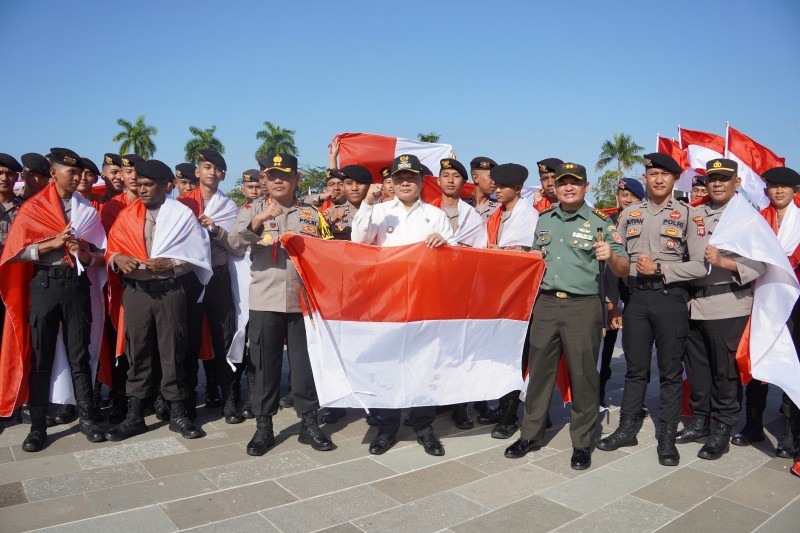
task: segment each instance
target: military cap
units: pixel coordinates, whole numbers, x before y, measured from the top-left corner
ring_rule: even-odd
[[[122,166],[122,158],[119,154],[109,153],[105,153],[103,159],[103,166],[109,165]]]
[[[470,166],[470,170],[489,170],[497,166],[496,162],[490,158],[481,156],[471,159]]]
[[[175,166],[175,177],[178,179],[187,179],[195,183],[199,182],[199,178],[196,175],[196,168],[193,164],[184,162],[179,164]]]
[[[81,158],[82,166],[83,170],[88,170],[99,176],[100,172],[96,165],[89,158],[83,157]]]
[[[706,181],[705,177],[706,173],[705,169],[697,168],[693,169],[694,175],[692,178],[692,182],[691,187],[699,186],[706,187]]]
[[[627,190],[635,196],[640,199],[645,199],[645,191],[644,187],[640,181],[634,178],[621,178],[618,184],[618,190]]]
[[[140,156],[136,154],[128,154],[121,156],[121,160],[122,166],[127,167],[135,167],[135,163],[139,162],[140,163],[146,160]]]
[[[217,151],[210,148],[199,150],[198,155],[198,162],[209,162],[213,164],[218,168],[224,171],[227,171],[227,168],[225,160],[221,154]]]
[[[568,162],[559,165],[555,171],[555,181],[567,176],[571,176],[584,181],[587,179],[586,171],[585,167],[579,164]]]
[[[250,169],[243,172],[242,177],[242,183],[259,183],[260,171],[257,169]]]
[[[538,171],[540,174],[547,173],[555,172],[559,165],[563,164],[563,161],[557,158],[547,158],[537,162]]]
[[[50,160],[51,164],[58,164],[78,168],[83,168],[83,164],[79,155],[73,151],[66,148],[55,147],[50,149]]]
[[[464,180],[468,179],[469,175],[466,170],[462,163],[452,158],[447,158],[440,161],[440,175],[442,170],[456,170],[461,175]]]
[[[342,173],[340,169],[336,168],[330,168],[326,170],[326,182],[331,179],[335,179],[344,180],[345,178],[344,174]]]
[[[389,167],[383,167],[380,171],[381,176],[383,180],[390,178],[391,176],[390,171],[391,173],[391,168]]]
[[[426,165],[422,164],[421,165],[421,170],[424,176],[433,176],[435,175]]]
[[[365,184],[371,184],[373,181],[373,177],[370,171],[366,167],[359,165],[348,165],[339,170],[346,180],[348,178],[360,183]]]
[[[37,174],[45,176],[49,174],[50,165],[50,161],[39,153],[25,153],[21,157],[22,166]]]
[[[720,174],[727,177],[736,176],[738,171],[738,164],[733,160],[721,158],[709,160],[706,166],[706,179],[713,174]]]
[[[261,171],[277,170],[288,173],[297,171],[297,158],[293,155],[285,153],[276,153],[274,155],[258,159],[258,161],[261,166]]]
[[[402,154],[394,159],[392,163],[391,174],[392,176],[400,171],[409,171],[416,174],[420,174],[423,171],[422,166],[417,156],[409,154]]]
[[[673,174],[680,175],[683,170],[676,160],[667,154],[657,152],[643,155],[645,169],[653,168],[666,170],[668,172]]]
[[[762,174],[762,179],[770,184],[776,184],[797,187],[800,183],[800,174],[794,170],[786,167],[777,167],[768,170]]]
[[[511,187],[523,184],[529,175],[528,169],[521,165],[513,163],[508,163],[495,166],[491,171],[491,179],[498,185],[507,187]]]
[[[150,159],[152,160],[144,160],[135,162],[134,167],[137,173],[137,177],[142,178],[150,179],[154,181],[168,181],[174,179],[175,176],[169,166],[158,160]]]
[[[23,168],[21,164],[12,156],[8,154],[4,153],[0,153],[0,166],[9,168],[13,172],[21,172]]]

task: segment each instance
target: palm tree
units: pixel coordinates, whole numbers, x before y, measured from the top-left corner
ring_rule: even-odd
[[[261,130],[256,133],[256,138],[262,140],[262,143],[256,151],[256,158],[258,158],[277,153],[288,153],[296,156],[300,154],[295,144],[294,136],[296,131],[282,128],[266,120],[264,123],[266,130]]]
[[[643,157],[639,153],[643,151],[644,147],[637,145],[633,140],[631,136],[621,133],[615,133],[613,140],[607,140],[603,143],[600,155],[596,166],[596,170],[602,170],[615,161],[617,167],[616,172],[619,179],[623,176],[623,172],[631,169],[636,164],[644,163]]]
[[[199,150],[211,148],[224,155],[225,150],[224,146],[219,139],[214,136],[216,126],[212,125],[210,128],[202,129],[192,126],[188,127],[190,132],[193,136],[186,144],[184,148],[187,162],[197,164]]]
[[[156,150],[156,146],[151,138],[159,133],[156,127],[144,124],[145,115],[141,115],[137,117],[135,125],[124,119],[119,118],[116,123],[124,129],[112,138],[112,142],[121,142],[120,149],[120,154],[134,153],[146,159],[152,158]]]
[[[440,135],[433,132],[425,134],[421,133],[418,134],[418,139],[423,142],[438,143],[440,139]]]

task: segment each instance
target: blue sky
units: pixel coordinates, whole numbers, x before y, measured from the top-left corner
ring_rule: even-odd
[[[553,156],[582,163],[592,172],[603,141],[622,131],[653,152],[656,134],[676,136],[676,125],[723,134],[726,121],[786,158],[788,167],[800,168],[800,3],[795,0],[629,1],[510,2],[446,1],[367,2],[177,1],[139,0],[135,2],[1,0],[4,41],[0,54],[4,83],[0,84],[0,150],[15,155],[65,145],[99,162],[103,153],[119,149],[110,139],[118,132],[117,117],[133,120],[140,114],[159,129],[156,157],[172,165],[182,161],[189,125],[205,128],[214,124],[226,150],[230,186],[243,170],[255,166],[256,134],[266,120],[296,131],[301,163],[326,165],[328,141],[338,132],[367,132],[414,138],[420,132],[434,131],[455,148],[458,158],[466,162],[480,154],[502,162],[518,162],[533,169],[536,160]]]

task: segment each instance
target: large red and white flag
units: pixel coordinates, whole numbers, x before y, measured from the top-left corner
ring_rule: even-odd
[[[728,126],[727,137],[727,149],[725,153],[726,157],[737,162],[739,166],[738,174],[741,178],[741,189],[749,201],[760,209],[770,204],[763,191],[764,183],[760,176],[766,171],[772,168],[785,166],[785,159],[778,156],[773,152],[732,127]]]
[[[725,139],[715,134],[692,130],[683,129],[679,126],[679,131],[680,145],[685,151],[690,167],[695,168],[706,168],[706,164],[711,160],[717,158],[721,158],[725,152]]]
[[[657,151],[671,156],[681,167],[683,171],[675,187],[678,190],[686,192],[692,190],[692,179],[696,174],[690,165],[686,150],[682,148],[679,142],[672,139],[665,138],[657,135]]]
[[[302,278],[309,353],[320,405],[343,407],[394,408],[430,405],[443,405],[496,398],[523,387],[520,360],[530,315],[544,270],[544,262],[533,254],[448,246],[431,250],[423,243],[394,247],[375,247],[344,241],[326,241],[286,233],[281,240]]]

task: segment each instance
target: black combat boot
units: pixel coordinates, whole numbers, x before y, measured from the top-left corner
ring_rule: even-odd
[[[689,423],[684,425],[684,429],[680,430],[676,435],[676,443],[681,444],[692,442],[705,442],[705,440],[710,434],[709,418],[701,415],[693,415]]]
[[[230,385],[223,392],[224,401],[222,411],[224,418],[226,424],[238,424],[244,422],[245,419],[238,409],[236,402],[238,396],[235,392],[237,383],[232,379]]]
[[[78,414],[75,406],[70,404],[60,404],[57,409],[53,417],[54,421],[58,424],[68,424],[74,421],[78,418]]]
[[[680,456],[675,444],[678,423],[668,423],[662,421],[660,425],[660,432],[658,440],[657,451],[659,463],[664,466],[678,466],[680,460]]]
[[[717,421],[716,425],[713,432],[708,438],[705,444],[698,453],[698,457],[709,460],[716,460],[729,451],[729,446],[731,435],[731,426]]]
[[[93,398],[88,400],[78,401],[79,423],[80,431],[86,436],[88,441],[94,443],[104,442],[106,439],[104,431],[97,426],[95,420],[95,404]]]
[[[301,429],[298,439],[299,443],[311,445],[312,448],[318,451],[331,451],[334,447],[332,441],[323,433],[318,424],[318,414],[317,410],[312,410],[302,414]]]
[[[636,428],[638,420],[638,416],[621,415],[618,428],[612,434],[605,438],[599,440],[596,445],[597,448],[604,451],[614,451],[621,447],[634,446],[638,445],[637,432]]]
[[[731,438],[731,444],[738,446],[748,446],[754,443],[764,441],[766,437],[763,430],[763,410],[752,408],[746,408],[746,419],[745,424],[742,430]]]
[[[126,417],[128,402],[124,392],[121,392],[112,390],[109,394],[109,402],[110,412],[108,422],[113,425],[120,424]]]
[[[520,400],[507,396],[502,399],[501,408],[502,414],[500,419],[491,432],[491,437],[498,439],[509,439],[519,428],[517,421],[517,412]]]
[[[220,388],[217,381],[213,366],[213,362],[209,361],[210,362],[203,361],[206,380],[206,387],[205,408],[219,408],[222,404],[222,400],[219,393]]]
[[[247,445],[247,454],[253,456],[261,456],[267,451],[275,445],[272,420],[272,416],[258,416],[256,419],[256,431],[254,435]]]
[[[118,425],[106,432],[106,439],[112,441],[121,441],[134,436],[147,432],[148,428],[144,422],[142,401],[134,397],[128,397],[128,407],[125,419]]]
[[[248,372],[246,376],[247,384],[247,397],[241,411],[242,416],[246,419],[251,419],[255,418],[255,415],[252,406],[255,384],[255,376],[253,372]]]
[[[457,404],[453,406],[451,417],[455,425],[459,429],[471,429],[475,426],[469,414],[468,403],[463,403],[461,404]]]
[[[155,399],[153,403],[153,410],[158,420],[163,421],[171,420],[170,409],[170,405],[164,398],[162,394],[158,392]],[[185,405],[184,406],[184,413],[186,412]]]
[[[477,418],[478,423],[484,425],[497,424],[500,420],[502,416],[502,402],[496,410],[487,405],[486,411],[481,412]]]
[[[207,434],[203,430],[195,426],[188,416],[184,402],[179,400],[170,402],[169,423],[169,430],[180,433],[185,439],[194,439],[203,437]]]
[[[22,445],[23,451],[30,452],[36,452],[40,451],[45,447],[47,440],[47,427],[46,420],[47,406],[28,406],[30,414],[31,422],[31,428]]]

